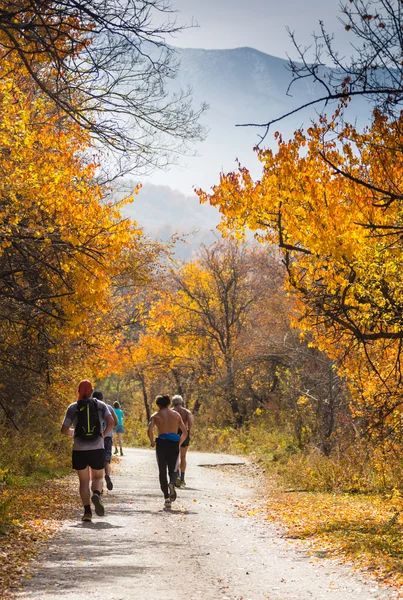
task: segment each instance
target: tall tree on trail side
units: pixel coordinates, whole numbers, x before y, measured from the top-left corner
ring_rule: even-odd
[[[250,247],[226,240],[214,244],[208,248],[204,248],[197,260],[172,270],[173,287],[171,297],[173,303],[190,316],[189,323],[189,333],[207,339],[222,362],[224,370],[223,394],[230,407],[237,426],[241,425],[245,417],[241,400],[237,391],[238,357],[241,353],[241,339],[249,325],[254,306],[257,300],[280,281],[272,258],[271,267],[265,270],[260,267],[260,262],[270,263],[267,252],[260,253]]]
[[[47,95],[57,109],[109,148],[117,161],[118,171],[146,172],[157,166],[163,166],[185,151],[188,143],[202,138],[202,130],[197,119],[204,107],[192,110],[190,91],[173,94],[168,91],[166,82],[174,78],[178,67],[174,49],[167,44],[166,39],[182,30],[175,22],[175,15],[168,0],[99,0],[75,1],[2,0],[0,4],[0,60],[6,58],[26,75],[40,92]]]
[[[0,327],[1,359],[0,400],[8,419],[33,401],[57,403],[62,389],[69,386],[79,367],[90,373],[102,372],[112,367],[121,338],[121,316],[122,290],[117,297],[117,289],[130,281],[133,288],[144,284],[157,259],[158,249],[148,243],[133,221],[122,219],[119,206],[107,201],[104,197],[107,191],[98,185],[95,178],[96,165],[85,160],[90,135],[77,124],[59,115],[48,97],[39,94],[23,72],[4,58],[0,63],[0,105],[2,116],[0,128]]]
[[[403,166],[401,153],[390,152],[402,142],[402,121],[389,121],[386,116],[376,113],[371,128],[360,134],[348,123],[336,134],[333,120],[329,124],[324,117],[306,133],[299,131],[289,143],[280,139],[277,153],[262,150],[258,156],[264,165],[262,181],[253,182],[246,168],[223,176],[211,195],[200,192],[200,198],[220,207],[225,227],[247,227],[258,232],[260,238],[277,244],[282,251],[288,275],[288,288],[297,298],[298,326],[301,330],[312,333],[315,344],[332,358],[345,360],[342,374],[348,377],[355,400],[355,411],[383,429],[387,419],[391,428],[398,427],[402,387],[401,356],[403,332],[402,292],[403,282],[399,266],[402,262],[402,201],[401,182]],[[389,188],[390,194],[385,197],[384,188]]]
[[[306,132],[299,129],[288,143],[277,134],[278,152],[259,150],[259,158],[263,164],[263,178],[255,183],[246,169],[223,176],[211,195],[200,191],[200,198],[218,206],[223,214],[223,226],[231,229],[249,227],[262,239],[275,242],[282,251],[288,275],[288,287],[297,300],[298,318],[295,322],[301,330],[312,334],[314,344],[343,365],[339,373],[348,379],[353,399],[353,412],[365,425],[364,430],[393,442],[401,439],[402,387],[401,357],[403,336],[403,317],[401,264],[402,260],[402,114],[402,3],[395,0],[352,0],[342,6],[345,28],[354,38],[355,49],[352,60],[343,59],[334,49],[334,42],[323,26],[316,40],[314,60],[306,50],[299,50],[302,63],[290,63],[294,79],[312,78],[323,87],[325,93],[309,104],[338,100],[339,104],[332,118],[319,117]],[[345,121],[345,106],[353,110],[356,96],[365,96],[374,106],[371,124],[361,132]],[[276,119],[264,124],[263,140]],[[335,69],[328,69],[329,58]]]

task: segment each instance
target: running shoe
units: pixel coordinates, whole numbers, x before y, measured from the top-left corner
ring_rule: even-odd
[[[177,477],[175,482],[175,486],[178,488],[180,488],[182,484],[180,477]]]
[[[85,512],[82,518],[82,521],[85,522],[91,522],[92,520],[92,513],[86,512]]]
[[[186,483],[185,480],[182,480],[181,483],[181,487],[186,487]]]
[[[101,500],[100,495],[94,493],[91,499],[94,505],[96,514],[99,516],[104,516],[105,511],[104,506]]]
[[[170,509],[171,507],[171,502],[170,498],[166,498],[168,499],[165,499],[164,508],[166,509]]]
[[[109,491],[113,489],[113,484],[109,475],[105,475],[105,479],[107,488]]]
[[[174,483],[170,483],[168,484],[169,492],[169,498],[171,502],[175,501],[177,497],[177,494],[175,489],[175,485]]]

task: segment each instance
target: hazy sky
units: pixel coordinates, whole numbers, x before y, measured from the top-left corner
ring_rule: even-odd
[[[348,35],[338,20],[339,12],[339,0],[172,0],[173,7],[180,11],[177,21],[188,23],[193,19],[199,23],[199,28],[184,31],[170,43],[181,47],[214,48],[231,48],[243,46],[249,46],[270,54],[284,58],[287,54],[296,56],[286,30],[286,26],[297,33],[298,40],[303,45],[309,45],[312,41],[311,33],[319,30],[319,20],[324,20],[328,31],[337,33],[338,47],[347,47]]]

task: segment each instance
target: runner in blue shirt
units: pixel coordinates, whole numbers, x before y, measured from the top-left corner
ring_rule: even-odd
[[[120,456],[123,456],[123,447],[122,449],[124,429],[123,423],[124,411],[120,408],[120,404],[117,400],[113,404],[114,411],[118,420],[118,424],[114,428],[114,440],[115,450],[114,454],[118,454],[118,450],[117,446],[119,441],[120,452]]]

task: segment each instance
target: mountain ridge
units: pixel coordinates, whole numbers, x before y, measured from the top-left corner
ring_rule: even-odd
[[[195,109],[203,102],[209,103],[209,109],[202,117],[202,122],[209,132],[205,141],[198,145],[198,156],[189,156],[182,160],[181,164],[166,171],[160,171],[143,180],[145,187],[140,191],[139,200],[126,209],[126,213],[137,220],[146,224],[146,230],[152,234],[167,237],[168,231],[190,232],[196,229],[206,232],[207,239],[211,237],[210,231],[219,223],[219,212],[210,206],[200,205],[193,189],[200,187],[207,190],[219,181],[219,173],[237,169],[236,159],[250,170],[254,178],[261,175],[261,166],[253,150],[264,130],[256,127],[236,127],[237,123],[266,123],[318,97],[318,86],[306,79],[296,82],[292,88],[293,95],[286,95],[292,76],[287,67],[289,61],[247,46],[227,49],[174,48],[181,62],[175,81],[169,82],[168,89],[171,93],[190,87],[193,91],[193,97]],[[315,115],[315,107],[303,110],[276,124],[265,138],[263,146],[275,148],[277,144],[273,135],[276,130],[280,131],[285,139],[291,137],[294,131],[302,126],[306,126]],[[330,105],[327,112],[331,112],[335,106]],[[368,108],[364,108],[363,114],[368,114]]]

